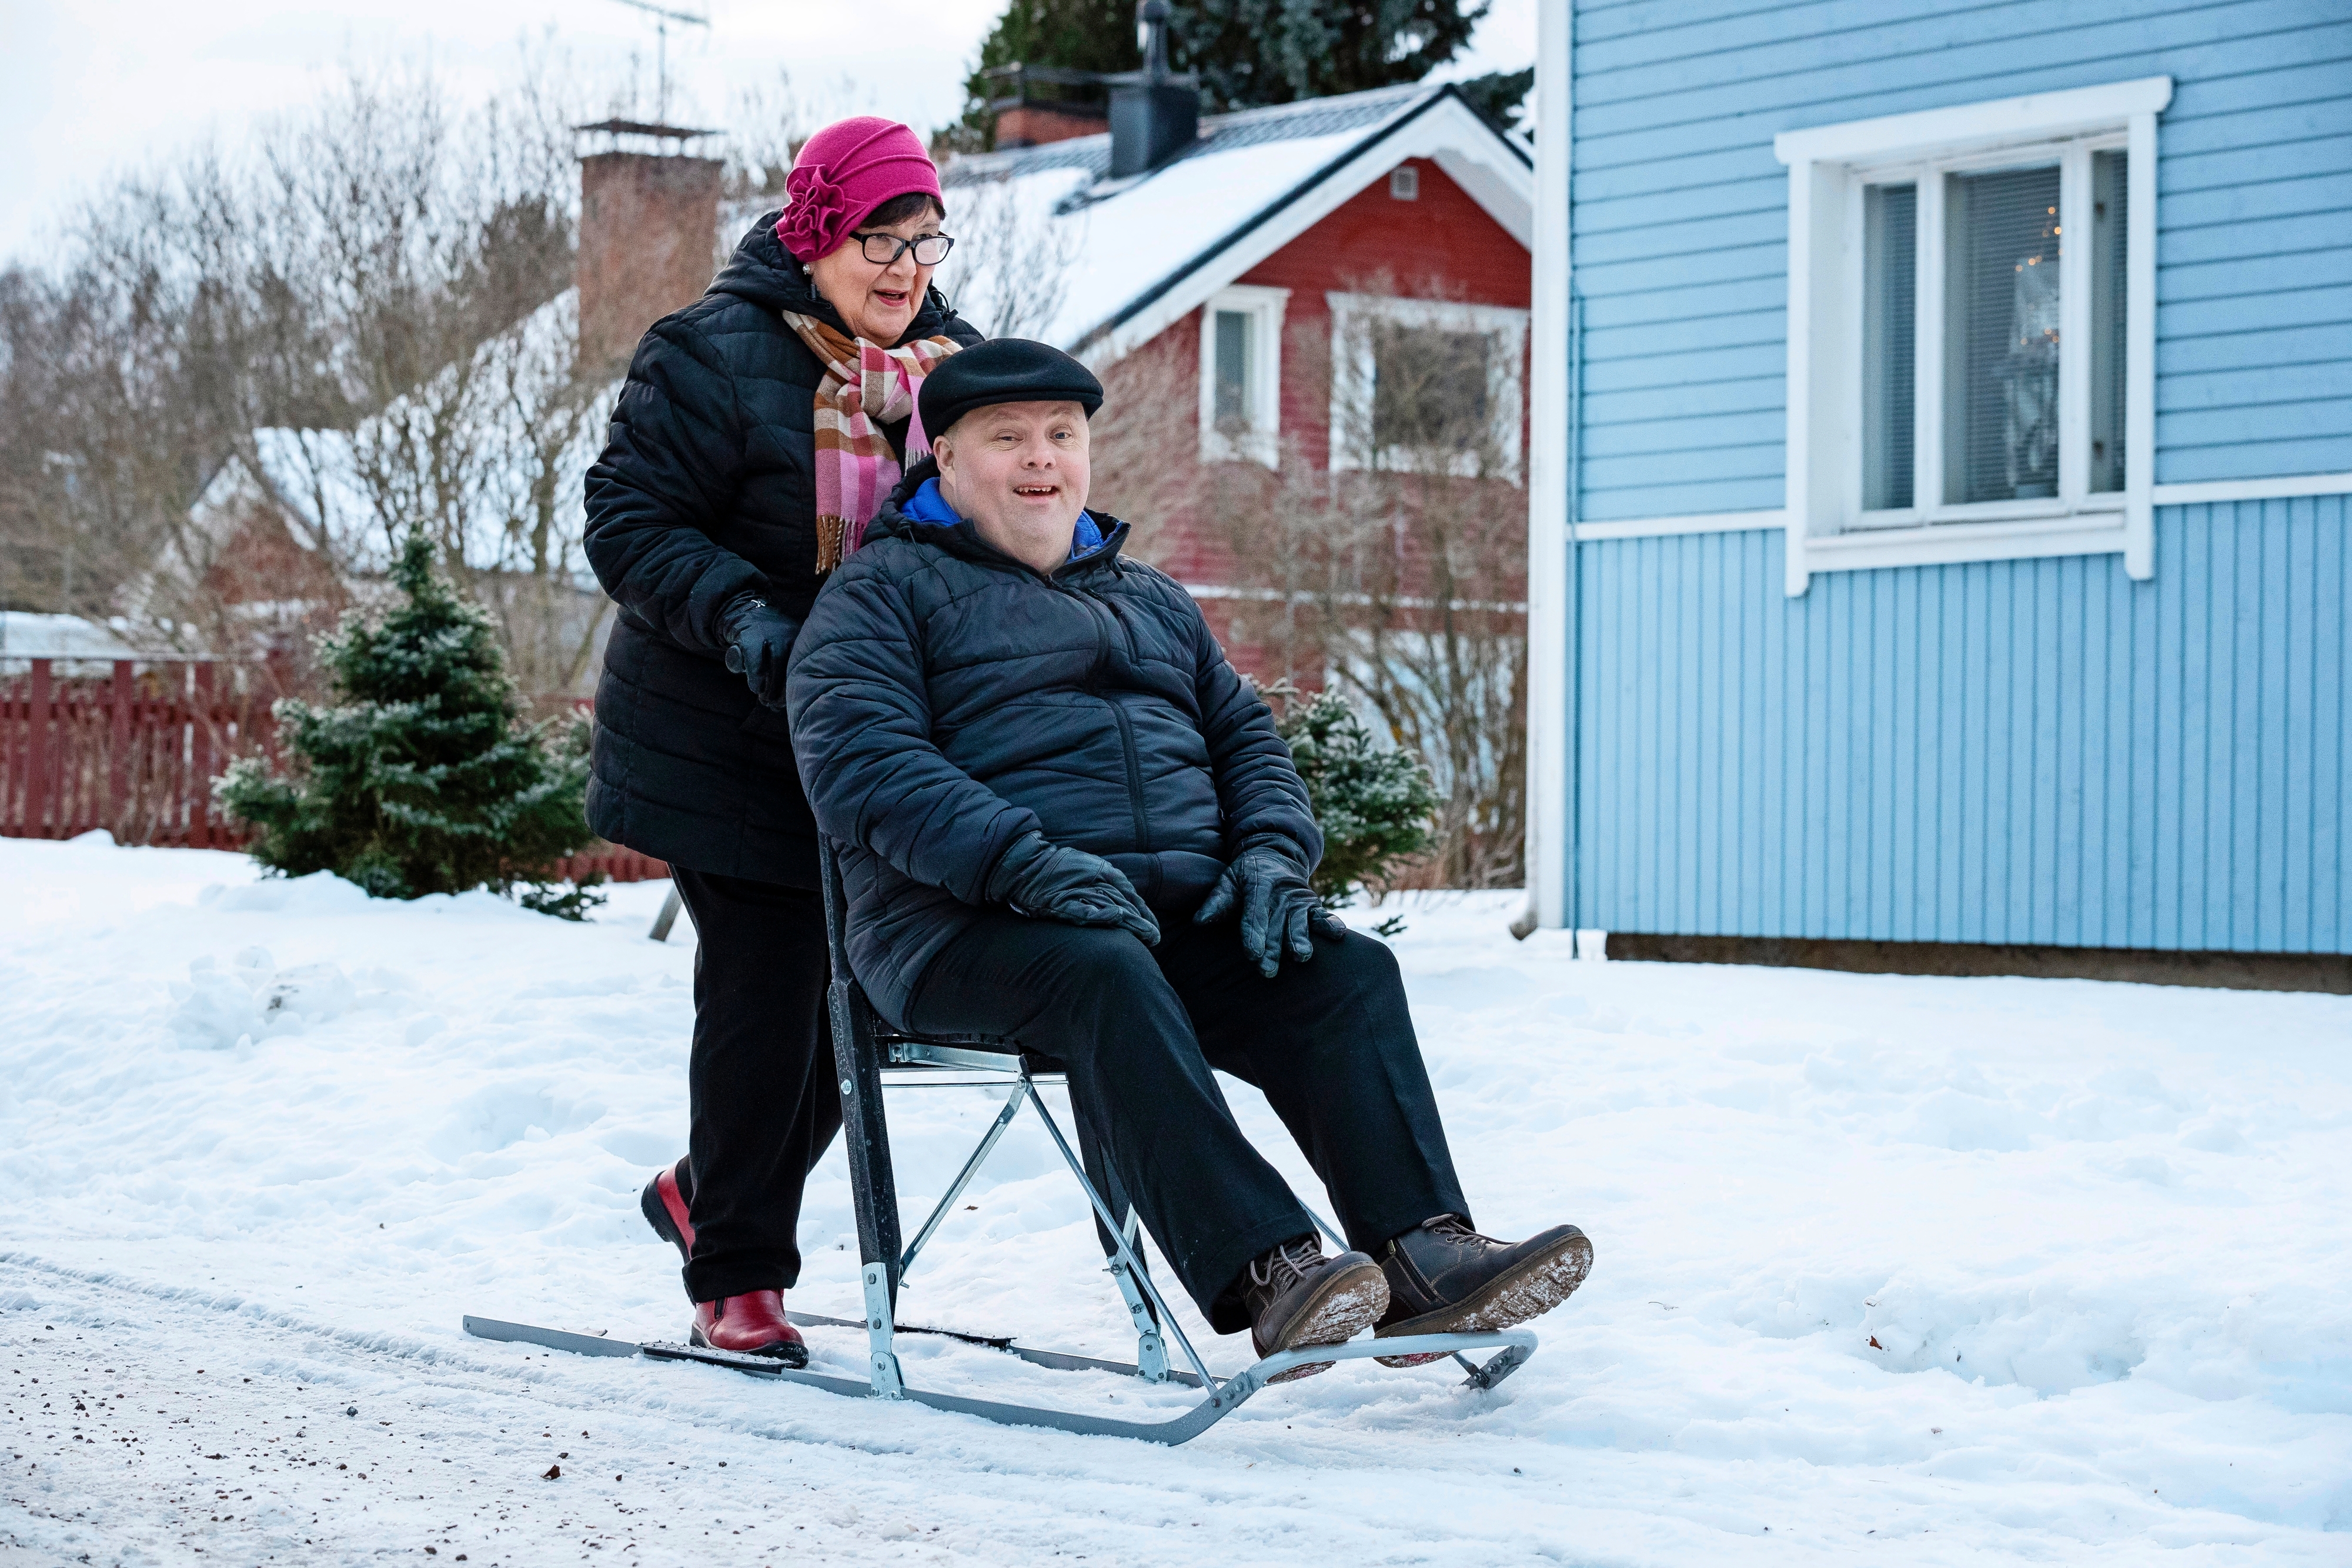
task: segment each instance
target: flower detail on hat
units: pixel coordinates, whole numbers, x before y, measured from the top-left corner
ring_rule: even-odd
[[[786,179],[786,192],[791,200],[776,224],[776,235],[786,250],[802,261],[810,261],[831,251],[853,221],[844,192],[826,179],[827,170],[822,165],[795,165]]]

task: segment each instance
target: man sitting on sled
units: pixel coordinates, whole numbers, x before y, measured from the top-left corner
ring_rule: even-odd
[[[1091,1158],[1130,1199],[1186,1290],[1220,1333],[1249,1327],[1259,1355],[1349,1339],[1496,1329],[1537,1317],[1567,1298],[1590,1269],[1589,1240],[1566,1224],[1513,1246],[1472,1228],[1391,951],[1322,912],[1307,884],[1323,846],[1301,779],[1264,703],[1235,674],[1182,587],[1120,553],[1127,525],[1088,511],[1088,424],[1103,389],[1080,362],[1042,343],[996,339],[950,357],[923,382],[918,411],[934,443],[821,592],[792,654],[787,698],[793,742],[818,826],[840,846],[853,969],[882,1017],[910,1031],[995,1035],[1062,1062]],[[1324,1182],[1352,1250],[1324,1257],[1311,1217],[1236,1126],[1212,1068],[1262,1089]]]

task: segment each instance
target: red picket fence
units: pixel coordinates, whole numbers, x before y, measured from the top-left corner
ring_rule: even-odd
[[[216,848],[235,848],[243,839],[211,800],[210,780],[236,756],[269,749],[276,736],[267,696],[250,673],[205,662],[112,663],[109,677],[63,676],[50,659],[33,659],[25,673],[0,678],[0,835],[58,840],[104,828],[121,843]]]
[[[32,659],[25,671],[0,676],[0,836],[60,840],[103,828],[121,844],[236,849],[247,836],[213,801],[210,781],[237,756],[275,753],[276,727],[269,710],[277,685],[267,668],[204,662],[113,662],[106,675],[66,674],[58,660]],[[560,875],[572,879],[601,871],[613,883],[667,878],[667,864],[619,846],[605,846],[560,862]]]

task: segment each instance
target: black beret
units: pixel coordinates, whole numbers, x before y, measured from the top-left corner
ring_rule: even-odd
[[[924,381],[918,396],[923,428],[933,438],[950,429],[963,415],[980,408],[1010,402],[1076,402],[1090,419],[1104,399],[1099,380],[1079,361],[1043,342],[999,337],[960,350],[940,363]]]

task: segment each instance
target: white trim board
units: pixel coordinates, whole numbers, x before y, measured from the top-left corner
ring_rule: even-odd
[[[2168,106],[2174,89],[2171,77],[2159,76],[2086,88],[1987,101],[1782,132],[1774,137],[1774,152],[1780,162],[1874,161],[1963,152],[1977,144],[1993,144],[2021,138],[2053,137],[2123,124],[2134,114],[2157,114]]]
[[[2197,482],[2154,486],[2152,495],[2154,506],[2193,505],[2352,493],[2352,472],[2283,476],[2258,479]]]
[[[1870,547],[1897,538],[1945,537],[1961,547],[1944,558],[1950,560],[1986,559],[1965,551],[1967,538],[1997,529],[2013,538],[2075,533],[2091,541],[2088,550],[2051,550],[2044,553],[2083,553],[2120,549],[2127,543],[2119,534],[2121,512],[2088,511],[2074,521],[2027,520],[2020,523],[1940,525],[1934,528],[1857,531],[1813,541],[1813,548],[1855,558],[1822,562],[1822,570],[1895,563],[1857,558],[1876,553]],[[2352,494],[2352,472],[2155,486],[2151,504],[2159,507]],[[1785,526],[1787,515],[1783,507],[1578,523],[1572,528],[1576,543],[1587,543],[1687,534],[1779,528]]]
[[[1782,507],[1758,510],[1620,520],[1578,522],[1572,530],[1578,543],[1691,534],[1778,528],[1785,527],[1787,515]]]
[[[1567,448],[1571,413],[1569,358],[1571,282],[1570,226],[1573,74],[1573,8],[1568,5],[1538,5],[1535,102],[1538,124],[1552,129],[1537,139],[1531,180],[1533,228],[1529,390],[1528,632],[1525,876],[1529,905],[1512,930],[1520,935],[1529,925],[1557,928],[1568,924],[1570,812],[1570,750],[1572,651],[1570,637],[1570,476]]]

